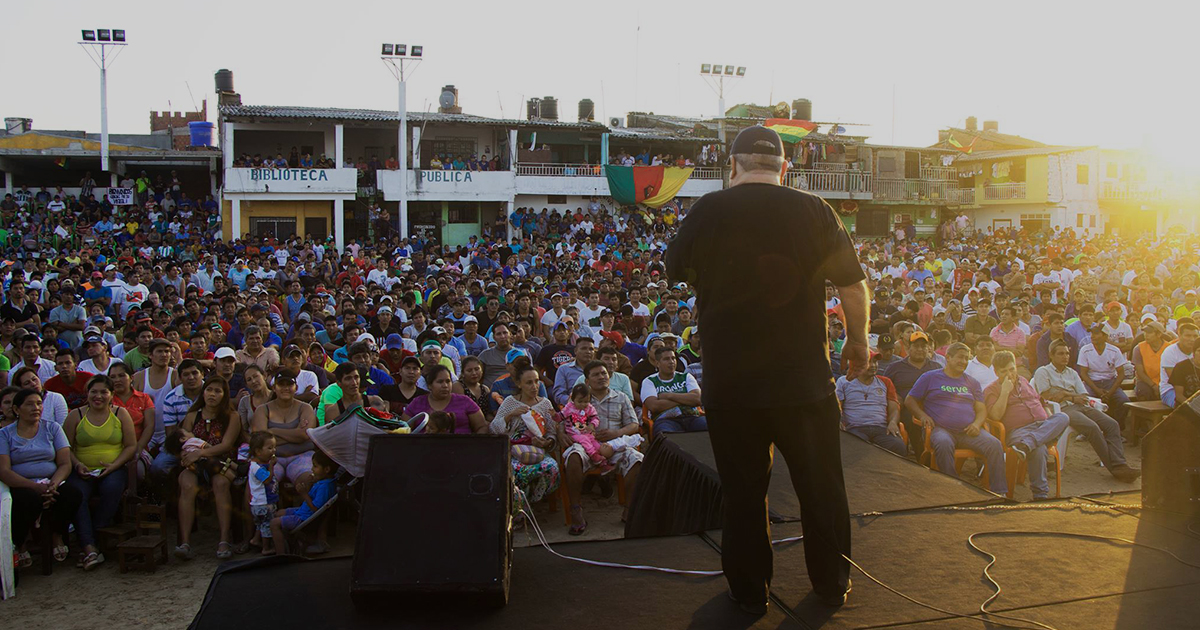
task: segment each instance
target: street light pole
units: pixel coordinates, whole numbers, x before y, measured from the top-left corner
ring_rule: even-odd
[[[126,46],[124,29],[96,29],[82,31],[82,39],[79,43],[100,70],[101,130],[101,146],[100,151],[101,171],[109,173],[109,147],[107,97],[107,70],[109,66]],[[108,48],[114,46],[118,47],[112,57],[107,54]],[[111,177],[115,179],[115,174],[110,173]]]
[[[718,95],[718,138],[723,145],[726,140],[726,128],[725,121],[726,109],[724,93],[724,81],[726,77],[730,79],[740,79],[745,77],[746,67],[737,67],[721,64],[702,64],[700,74]]]
[[[381,58],[392,72],[398,83],[398,110],[399,126],[397,142],[397,158],[399,166],[400,187],[397,225],[401,240],[409,236],[408,222],[408,198],[407,179],[408,163],[407,147],[408,141],[405,71],[405,61],[410,63],[410,73],[423,58],[423,46],[417,45],[383,44]]]

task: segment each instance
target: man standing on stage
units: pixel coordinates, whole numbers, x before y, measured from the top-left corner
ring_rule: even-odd
[[[780,185],[787,168],[783,144],[776,132],[756,125],[740,132],[730,148],[733,166],[729,189],[705,195],[693,205],[667,252],[670,278],[695,286],[698,324],[705,332],[703,401],[724,496],[723,566],[732,597],[744,611],[760,615],[766,612],[772,571],[772,555],[766,499],[774,443],[787,462],[802,510],[806,564],[815,593],[825,605],[842,606],[850,589],[849,569],[850,525],[840,456],[839,411],[829,357],[824,288],[827,280],[837,286],[846,322],[846,341],[841,352],[852,380],[866,366],[868,290],[852,241],[831,206],[817,196]],[[761,361],[764,356],[787,357],[781,369],[764,374]],[[791,331],[784,335],[746,334],[764,330]]]

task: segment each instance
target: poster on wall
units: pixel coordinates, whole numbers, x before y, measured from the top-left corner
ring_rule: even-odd
[[[109,202],[115,206],[130,205],[134,204],[134,193],[132,188],[123,188],[115,187],[108,189],[107,195]]]

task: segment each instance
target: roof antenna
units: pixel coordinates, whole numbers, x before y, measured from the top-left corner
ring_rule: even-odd
[[[185,86],[188,88],[189,96],[193,104],[193,111],[199,112],[200,108],[198,108],[195,102],[194,96],[191,91],[189,83],[185,80]]]
[[[497,90],[497,96],[502,118],[506,118],[504,114],[503,106],[502,101],[499,90]]]

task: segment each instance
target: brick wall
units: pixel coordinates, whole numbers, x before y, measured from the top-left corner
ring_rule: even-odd
[[[173,148],[177,150],[186,149],[190,143],[188,128],[188,122],[202,122],[207,120],[207,100],[202,102],[201,110],[197,112],[172,112],[168,111],[158,112],[150,111],[150,126],[151,132],[165,132],[169,129],[173,130]]]

